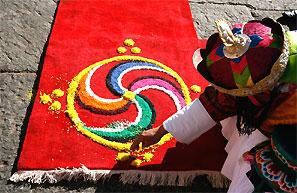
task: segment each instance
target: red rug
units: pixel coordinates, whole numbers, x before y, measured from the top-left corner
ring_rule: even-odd
[[[167,134],[157,145],[135,153],[128,152],[131,142],[141,131],[161,124],[164,120],[199,96],[199,85],[202,89],[208,84],[198,73],[192,63],[192,55],[197,48],[202,46],[195,33],[190,10],[187,0],[131,0],[127,1],[123,0],[61,0],[56,17],[46,54],[38,89],[19,160],[16,173],[10,179],[15,182],[27,180],[34,183],[41,183],[47,181],[53,183],[64,179],[68,180],[82,178],[86,180],[96,180],[120,172],[122,182],[138,182],[142,184],[185,185],[192,181],[195,176],[207,173],[215,186],[221,186],[222,182],[219,173],[226,156],[224,149],[225,141],[218,128],[213,129],[189,146],[179,144]],[[132,153],[135,159],[124,160]]]

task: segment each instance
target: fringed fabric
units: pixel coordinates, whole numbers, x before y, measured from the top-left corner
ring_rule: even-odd
[[[141,185],[145,185],[172,186],[186,186],[192,184],[196,176],[206,175],[208,179],[214,188],[227,188],[231,182],[219,172],[215,171],[194,170],[192,171],[156,171],[152,173],[151,171],[137,170],[91,170],[84,166],[79,167],[81,168],[74,168],[70,169],[60,168],[53,170],[41,170],[19,171],[15,173],[11,176],[9,180],[13,182],[18,182],[27,181],[31,183],[39,184],[47,182],[50,183],[56,183],[63,180],[72,181],[80,180],[87,181],[95,182],[102,179],[107,179],[116,174],[120,174],[120,181],[124,184],[128,184],[137,183]]]

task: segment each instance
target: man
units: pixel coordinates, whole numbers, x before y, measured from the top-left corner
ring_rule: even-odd
[[[188,144],[217,124],[221,124],[223,128],[222,133],[229,141],[226,148],[228,155],[221,172],[232,181],[228,192],[278,191],[297,192],[297,186],[296,146],[297,102],[296,86],[297,80],[297,32],[292,31],[286,33],[280,24],[268,18],[259,21],[252,21],[242,24],[235,24],[231,30],[226,22],[222,20],[217,22],[218,33],[212,35],[208,40],[206,49],[201,51],[202,60],[197,67],[198,71],[210,82],[212,86],[207,87],[200,97],[186,107],[169,118],[161,126],[143,132],[132,144],[131,149],[135,151],[140,143],[146,147],[158,142],[169,131],[179,142]],[[287,17],[296,18],[296,11]]]

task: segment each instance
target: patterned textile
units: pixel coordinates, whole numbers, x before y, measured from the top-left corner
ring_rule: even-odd
[[[297,191],[297,170],[296,157],[295,159],[295,163],[288,161],[283,155],[289,153],[282,150],[277,150],[276,146],[281,146],[286,144],[286,142],[276,143],[272,140],[263,143],[257,146],[255,152],[255,161],[254,166],[257,172],[265,182],[272,188],[276,190],[276,191],[295,192]],[[289,133],[294,134],[294,131]],[[296,149],[296,147],[292,147]],[[296,129],[295,134],[296,136]],[[295,144],[296,146],[296,141]]]
[[[278,100],[275,100],[273,104],[272,105],[270,112],[267,114],[267,118],[266,119],[262,124],[261,128],[265,131],[271,133],[277,125],[290,125],[297,124],[297,109],[296,111],[297,104],[297,100],[296,85],[289,85],[293,91],[289,93],[281,94],[279,94],[283,96],[279,96]]]

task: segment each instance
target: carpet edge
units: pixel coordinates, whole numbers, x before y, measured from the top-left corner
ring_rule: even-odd
[[[46,182],[53,184],[63,180],[70,181],[76,180],[80,180],[93,182],[110,178],[113,174],[120,174],[120,181],[124,184],[128,184],[137,183],[141,185],[174,186],[187,186],[193,183],[194,179],[198,176],[205,175],[214,188],[227,188],[231,182],[227,178],[222,175],[219,171],[197,170],[185,171],[156,171],[134,170],[92,170],[82,165],[80,168],[58,168],[54,170],[22,170],[14,173],[9,179],[10,181],[15,183],[20,182],[26,181],[33,184],[40,184]]]

